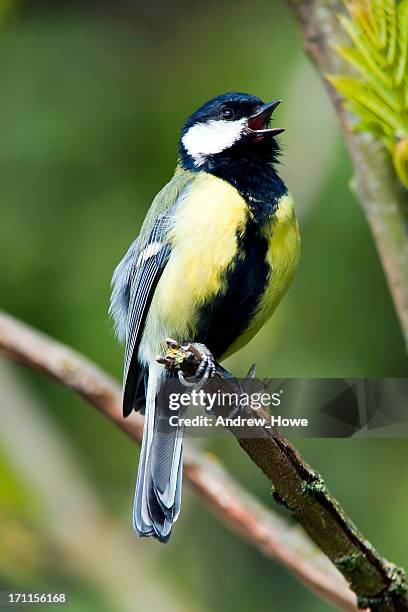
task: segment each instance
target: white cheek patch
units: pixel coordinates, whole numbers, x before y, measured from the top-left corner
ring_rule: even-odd
[[[202,165],[205,160],[205,156],[222,152],[224,150],[230,148],[241,136],[246,122],[245,118],[235,121],[211,120],[206,123],[199,123],[191,127],[182,138],[182,143],[187,151],[193,158],[197,166]]]
[[[153,257],[159,252],[163,245],[162,243],[158,242],[154,242],[150,244],[140,253],[136,263],[136,267],[138,267],[148,260],[149,258]]]

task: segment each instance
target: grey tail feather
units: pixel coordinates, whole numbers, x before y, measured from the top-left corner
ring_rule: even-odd
[[[171,534],[172,526],[177,519],[180,512],[182,480],[182,442],[183,428],[169,426],[169,417],[174,416],[175,412],[170,410],[165,390],[159,393],[163,380],[166,375],[158,364],[150,364],[149,369],[149,374],[147,386],[144,432],[139,464],[134,504],[133,513],[133,526],[138,536],[152,536],[163,542],[167,542]]]

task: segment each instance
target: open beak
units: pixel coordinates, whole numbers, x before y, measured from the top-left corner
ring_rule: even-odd
[[[269,123],[273,113],[283,100],[276,100],[265,104],[260,107],[255,114],[252,115],[248,118],[247,123],[248,133],[257,136],[268,136],[275,137],[286,130],[279,128],[268,128]]]

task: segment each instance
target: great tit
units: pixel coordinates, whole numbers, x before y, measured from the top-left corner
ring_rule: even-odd
[[[138,236],[113,274],[110,313],[114,320],[118,337],[126,342],[123,410],[125,418],[134,410],[145,410],[145,418],[133,513],[133,526],[138,536],[152,536],[163,542],[167,541],[180,510],[182,474],[182,427],[174,427],[163,433],[159,425],[161,420],[168,418],[168,407],[159,401],[159,391],[169,373],[157,362],[157,356],[165,353],[167,337],[182,342],[204,343],[218,362],[246,345],[273,313],[294,275],[300,252],[299,230],[292,199],[277,170],[279,154],[278,135],[285,130],[267,127],[280,100],[265,104],[256,96],[233,92],[218,96],[205,103],[188,118],[180,133],[178,163],[173,177],[155,197]]]

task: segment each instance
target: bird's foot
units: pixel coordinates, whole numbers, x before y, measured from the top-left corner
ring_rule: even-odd
[[[181,371],[178,371],[179,381],[185,386],[190,387],[194,387],[198,390],[205,386],[214,375],[216,368],[216,364],[213,355],[205,345],[201,343],[192,343],[190,346],[194,348],[201,356],[201,362],[196,371],[193,377],[185,377]]]

